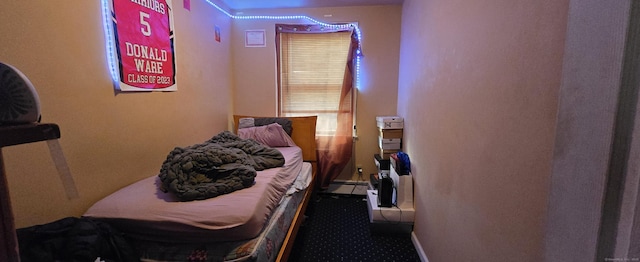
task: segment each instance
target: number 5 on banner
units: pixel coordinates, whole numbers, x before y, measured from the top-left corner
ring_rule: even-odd
[[[140,22],[142,26],[141,29],[142,34],[145,36],[150,36],[151,34],[151,29],[150,24],[145,20],[147,19],[151,16],[150,15],[146,13],[141,11],[140,14]]]

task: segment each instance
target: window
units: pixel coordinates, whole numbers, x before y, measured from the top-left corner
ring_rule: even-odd
[[[279,33],[279,113],[283,116],[318,115],[317,130],[317,136],[334,136],[338,127],[338,117],[342,110],[349,110],[349,115],[352,108],[352,91],[345,92],[344,86],[345,78],[345,72],[351,46],[351,32],[317,33]]]

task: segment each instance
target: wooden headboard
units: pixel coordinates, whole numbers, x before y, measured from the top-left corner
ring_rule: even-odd
[[[304,117],[280,117],[290,119],[292,122],[292,133],[291,137],[298,147],[302,148],[303,156],[303,161],[310,162],[313,164],[315,170],[317,159],[315,134],[316,126],[317,116],[306,116]],[[239,123],[239,119],[244,118],[262,118],[258,116],[252,116],[234,115],[234,131],[237,135],[237,130]]]

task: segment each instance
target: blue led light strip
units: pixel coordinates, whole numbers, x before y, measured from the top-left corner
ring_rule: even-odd
[[[116,63],[116,58],[114,52],[115,49],[113,41],[113,34],[111,29],[112,21],[112,17],[108,4],[109,0],[102,0],[101,2],[102,6],[102,10],[104,22],[103,27],[104,27],[105,35],[106,47],[107,61],[110,73],[113,80],[116,83],[120,81],[119,76],[118,70],[116,67],[117,61]]]
[[[282,20],[303,19],[308,20],[316,24],[334,28],[347,28],[353,26],[357,33],[359,42],[361,39],[361,33],[359,27],[355,24],[340,24],[340,25],[325,23],[307,16],[300,15],[284,16],[266,16],[262,15],[256,16],[241,16],[233,15],[228,12],[209,0],[204,0],[208,3],[215,8],[229,17],[235,19],[254,19],[259,20],[257,19],[268,20]]]
[[[283,16],[241,16],[233,15],[228,12],[209,0],[204,0],[209,4],[232,19],[242,19],[279,20],[299,20],[301,19],[308,20],[316,24],[322,25],[327,27],[336,28],[347,28],[351,26],[355,28],[357,34],[358,42],[361,43],[361,32],[357,24],[341,24],[339,25],[326,23],[312,18],[308,16],[301,15]],[[359,89],[360,85],[360,70],[361,54],[361,50],[358,48],[357,50],[355,67],[356,83],[356,89]]]

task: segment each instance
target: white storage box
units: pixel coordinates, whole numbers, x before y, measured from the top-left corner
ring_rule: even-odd
[[[399,138],[395,138],[387,139],[380,137],[379,138],[379,147],[382,149],[401,149],[401,139]]]
[[[403,119],[402,117],[394,116],[378,116],[377,118],[376,116],[377,127],[381,129],[403,129]]]
[[[381,137],[384,139],[400,138],[400,140],[403,136],[403,129],[383,129],[379,128],[379,137]]]
[[[401,224],[413,224],[414,220],[415,212],[413,205],[406,204],[401,206],[393,207],[379,207],[377,203],[377,190],[367,190],[367,199],[369,219],[371,223],[385,223],[386,227],[391,225],[389,223],[396,225]]]

